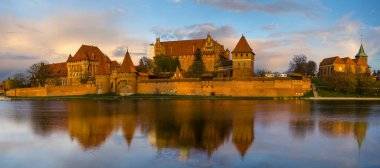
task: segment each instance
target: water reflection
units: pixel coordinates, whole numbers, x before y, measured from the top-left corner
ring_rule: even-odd
[[[188,159],[190,150],[195,149],[205,152],[210,157],[215,150],[225,143],[231,140],[239,153],[243,157],[254,141],[254,105],[240,108],[230,106],[232,102],[220,102],[208,101],[207,103],[198,101],[173,101],[169,102],[151,101],[122,101],[118,102],[112,101],[69,101],[63,103],[66,111],[59,113],[61,117],[56,118],[57,114],[48,110],[53,105],[49,105],[47,109],[37,109],[31,113],[32,117],[33,129],[40,135],[47,134],[57,128],[66,128],[71,139],[79,143],[84,150],[95,149],[101,147],[111,135],[114,132],[121,129],[127,144],[131,145],[136,129],[140,128],[140,131],[147,135],[151,146],[156,147],[159,154],[162,149],[168,148],[171,149],[177,149],[180,154],[180,159]],[[34,106],[45,106],[44,102],[37,102]],[[167,103],[166,107],[171,108],[162,108],[162,103]],[[53,122],[55,126],[51,126]]]
[[[201,151],[210,158],[214,152],[226,144],[232,144],[242,159],[254,148],[255,138],[261,138],[255,134],[257,127],[263,132],[271,131],[271,127],[279,128],[286,127],[291,137],[304,141],[308,137],[318,133],[330,139],[339,138],[354,138],[360,148],[365,140],[369,125],[367,119],[374,110],[371,103],[357,104],[336,103],[332,104],[322,102],[296,101],[239,101],[229,100],[219,101],[169,100],[98,101],[76,100],[74,101],[42,101],[24,102],[25,109],[33,109],[29,113],[34,132],[40,136],[45,136],[55,131],[66,131],[72,141],[78,143],[84,151],[98,149],[115,133],[121,130],[126,145],[133,146],[133,142],[136,132],[141,132],[147,139],[148,145],[156,149],[159,156],[163,149],[175,150],[179,153],[178,160],[187,160],[190,156],[192,150]],[[25,120],[25,114],[18,109],[15,113],[15,120]],[[280,139],[286,137],[271,137]]]

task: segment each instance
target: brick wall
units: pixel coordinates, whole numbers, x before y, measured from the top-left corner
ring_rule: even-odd
[[[247,78],[247,80],[218,80],[204,81],[193,79],[164,80],[145,80],[138,83],[137,89],[137,93],[144,94],[162,94],[185,95],[209,95],[214,94],[220,96],[245,96],[268,97],[278,97],[297,96],[301,96],[311,90],[309,89],[311,84],[310,80],[275,79],[269,80],[257,80],[253,78]]]
[[[7,91],[7,96],[20,96],[24,97],[39,96],[60,96],[77,95],[96,94],[98,89],[94,86],[80,85],[78,86],[64,86],[46,87],[26,88],[22,88],[12,89]]]

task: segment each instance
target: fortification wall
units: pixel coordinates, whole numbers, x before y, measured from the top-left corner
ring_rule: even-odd
[[[245,80],[215,80],[203,81],[195,79],[162,80],[145,80],[138,82],[137,89],[137,93],[144,94],[162,94],[185,95],[203,95],[232,96],[242,96],[265,97],[279,97],[298,96],[302,96],[306,93],[310,91],[310,87],[311,83],[310,80],[303,80],[281,79],[262,80],[253,78],[248,78]]]
[[[284,79],[271,79],[249,78],[236,80],[236,79],[207,80],[203,81],[199,79],[172,79],[164,80],[160,79],[152,80],[142,80],[137,82],[136,93],[143,94],[159,94],[182,95],[202,95],[207,96],[211,95],[222,96],[240,96],[263,97],[278,97],[301,96],[310,91],[311,85],[310,80],[293,80],[288,78]],[[105,93],[102,91],[107,90],[104,86],[79,85],[77,86],[61,86],[51,87],[29,88],[12,89],[7,91],[7,96],[22,96],[26,97],[31,96],[60,96],[77,95],[94,94]]]
[[[7,96],[20,96],[24,97],[41,96],[62,96],[77,95],[96,94],[98,89],[94,86],[80,85],[76,86],[64,86],[46,87],[26,88],[22,88],[12,89],[7,91]]]

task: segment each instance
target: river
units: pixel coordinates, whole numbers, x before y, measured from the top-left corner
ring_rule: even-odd
[[[0,167],[144,167],[166,168],[171,167],[380,167],[380,101],[318,101],[296,100],[39,100],[29,101],[0,101]]]

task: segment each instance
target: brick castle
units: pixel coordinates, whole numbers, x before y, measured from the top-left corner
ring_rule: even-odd
[[[306,92],[310,91],[310,80],[302,78],[264,78],[254,77],[254,70],[255,54],[244,36],[242,36],[231,53],[209,35],[204,39],[172,41],[161,41],[157,37],[154,47],[155,57],[167,56],[171,57],[178,58],[181,69],[177,67],[176,71],[171,79],[149,79],[150,73],[138,72],[135,67],[128,51],[126,53],[122,64],[112,60],[97,47],[89,45],[82,45],[74,55],[69,55],[66,62],[51,64],[48,65],[51,71],[51,76],[48,80],[44,88],[31,88],[21,89],[17,92],[10,91],[8,95],[12,96],[51,96],[72,95],[113,93],[124,96],[137,93],[142,94],[163,94],[186,95],[204,95],[237,96],[274,97],[295,96],[303,96]],[[204,79],[198,78],[184,78],[182,73],[186,72],[193,63],[195,59],[196,50],[201,51],[206,73],[213,74],[211,78]]]

